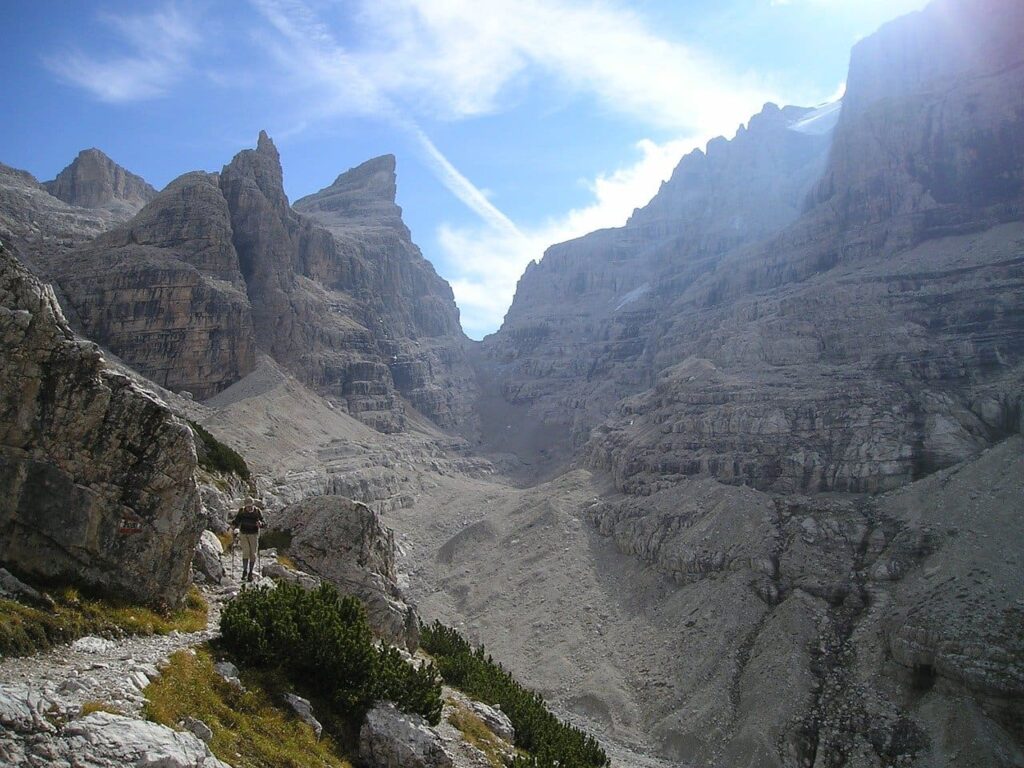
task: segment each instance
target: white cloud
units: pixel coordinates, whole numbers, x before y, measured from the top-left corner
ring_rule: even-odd
[[[550,245],[579,237],[597,229],[623,225],[635,208],[646,203],[657,191],[661,182],[667,180],[681,156],[704,141],[695,139],[682,139],[659,144],[645,139],[636,145],[642,156],[636,163],[608,174],[601,174],[589,184],[594,202],[543,222],[540,226],[510,232],[484,223],[478,226],[457,228],[441,224],[437,234],[439,245],[457,277],[449,280],[461,311],[463,327],[471,337],[478,338],[496,328],[512,300],[518,280],[530,260],[539,260]]]
[[[120,55],[96,56],[77,51],[68,51],[45,59],[46,66],[60,78],[87,91],[103,102],[128,102],[161,96],[185,74],[189,52],[199,44],[201,38],[193,21],[182,14],[175,5],[167,5],[161,10],[148,14],[121,16],[102,14],[99,18],[117,34],[128,51]]]
[[[439,226],[438,239],[467,331],[473,336],[494,329],[510,303],[516,282],[529,260],[540,258],[548,246],[601,228],[623,224],[634,208],[647,202],[684,153],[709,136],[730,132],[773,95],[762,84],[726,71],[698,51],[661,37],[634,12],[614,2],[590,3],[559,0],[362,0],[355,15],[343,19],[357,43],[344,47],[332,32],[330,16],[319,16],[300,0],[252,0],[278,35],[266,41],[278,61],[292,74],[291,86],[311,91],[309,120],[344,114],[375,115],[406,129],[415,140],[441,183],[482,220],[476,227]],[[642,157],[635,165],[596,177],[590,184],[594,202],[527,229],[516,225],[452,164],[420,128],[416,116],[464,119],[502,110],[517,88],[537,78],[556,83],[570,93],[587,93],[606,109],[688,138],[657,144],[646,139],[637,145]]]

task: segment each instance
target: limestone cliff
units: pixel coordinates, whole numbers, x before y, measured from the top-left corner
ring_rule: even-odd
[[[710,222],[682,236],[696,244],[673,245],[665,258],[631,225],[556,247],[524,275],[504,326],[487,344],[502,395],[538,422],[570,426],[575,445],[592,438],[586,451],[593,466],[610,469],[623,489],[646,493],[698,472],[765,489],[875,491],[890,488],[966,458],[1019,428],[1024,329],[1019,319],[1024,121],[1024,72],[1017,4],[991,0],[985,7],[947,0],[884,28],[854,48],[849,84],[824,172],[809,198],[809,210],[772,235],[763,228],[746,244],[728,243],[716,258],[704,258],[706,240],[722,241],[713,223],[748,214],[760,204],[748,199],[735,209],[716,203]],[[665,187],[646,212],[633,217],[664,232],[671,205]],[[780,155],[780,133],[764,136],[768,156]],[[612,401],[621,401],[611,422],[592,433]],[[695,199],[717,200],[695,176]],[[785,138],[807,124],[804,116],[783,128]],[[741,176],[722,175],[722,184],[748,184]],[[755,121],[735,145],[755,134]],[[750,161],[753,186],[758,163]]]
[[[251,312],[234,247],[228,208],[213,175],[193,172],[174,181],[130,221],[51,262],[50,272],[63,290],[84,331],[156,383],[176,391],[187,391],[200,399],[208,398],[255,368],[255,341]]]
[[[731,250],[773,234],[798,218],[805,197],[823,168],[831,136],[797,129],[813,110],[769,105],[730,141],[719,138],[683,158],[670,179],[647,206],[635,212],[625,227],[601,231],[550,248],[540,263],[527,267],[500,332],[484,340],[482,369],[502,398],[514,407],[521,430],[535,431],[537,442],[562,455],[586,441],[591,427],[603,421],[619,399],[650,386],[656,372],[651,356],[677,296],[696,275],[714,271],[720,259]],[[528,444],[507,444],[502,433],[508,418],[486,430],[497,445],[531,453]]]
[[[0,255],[0,558],[5,566],[35,579],[64,580],[144,602],[177,604],[188,584],[192,552],[201,531],[195,475],[195,451],[189,427],[173,417],[163,403],[105,365],[95,345],[72,335],[52,291],[29,274],[13,255],[5,250]]]
[[[92,148],[81,151],[72,163],[60,172],[54,180],[43,183],[43,187],[53,196],[73,206],[108,211],[114,219],[123,220],[129,218],[156,196],[157,191],[142,178],[126,170],[97,149]]]
[[[256,149],[242,151],[218,174],[186,173],[159,194],[97,151],[87,150],[47,188],[75,205],[57,200],[27,174],[0,167],[0,235],[18,244],[23,258],[53,283],[73,325],[163,387],[209,399],[253,370],[257,349],[268,353],[300,379],[367,424],[387,433],[405,429],[409,404],[440,426],[472,432],[475,383],[451,290],[412,242],[397,205],[394,157],[378,158],[338,177],[334,184],[298,204],[308,217],[292,209],[285,194],[279,154],[270,137],[261,132]],[[107,232],[117,214],[148,200],[135,216]]]
[[[304,266],[308,274],[332,290],[357,297],[362,306],[357,318],[376,334],[381,355],[396,389],[422,412],[443,426],[468,428],[474,418],[470,411],[476,383],[465,356],[469,342],[462,332],[452,290],[419,251],[401,217],[401,208],[395,204],[396,187],[395,158],[390,155],[373,159],[339,176],[331,186],[296,202],[294,208],[326,228],[333,235],[336,257],[330,261],[310,257]]]

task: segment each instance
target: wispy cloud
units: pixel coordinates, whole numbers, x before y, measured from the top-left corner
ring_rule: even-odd
[[[604,227],[621,225],[636,206],[645,205],[684,153],[715,134],[728,133],[774,95],[761,83],[745,75],[729,72],[698,51],[660,36],[635,12],[613,2],[583,3],[572,0],[364,0],[356,6],[333,7],[344,19],[318,15],[303,0],[251,0],[277,34],[265,41],[275,58],[291,72],[293,87],[315,91],[309,121],[342,114],[379,116],[408,131],[442,184],[480,218],[480,225],[468,227],[440,224],[437,236],[467,331],[474,336],[494,328],[510,302],[519,276],[531,259],[539,259],[549,245]],[[569,93],[587,93],[608,111],[626,115],[653,129],[670,130],[682,138],[658,144],[646,139],[637,144],[641,156],[633,165],[596,176],[589,184],[593,202],[526,229],[515,224],[460,172],[421,129],[416,116],[460,120],[500,111],[514,101],[516,91],[536,79],[555,83]],[[331,29],[348,27],[356,43],[342,46]]]
[[[535,227],[519,228],[515,234],[484,224],[468,227],[440,226],[438,233],[438,243],[456,276],[449,280],[460,308],[463,326],[470,337],[479,338],[495,329],[511,302],[519,278],[531,260],[539,260],[550,245],[579,237],[597,229],[622,225],[637,206],[647,202],[670,175],[681,156],[699,143],[698,139],[686,138],[658,144],[645,139],[636,145],[641,157],[634,163],[606,174],[602,174],[588,184],[593,197],[592,203],[551,218]]]
[[[82,88],[103,102],[127,102],[148,99],[163,95],[186,73],[188,54],[202,41],[196,24],[175,5],[171,4],[153,13],[129,15],[100,14],[100,19],[119,39],[125,52],[115,55],[96,55],[77,50],[66,51],[46,57],[43,61],[51,71],[64,81]]]

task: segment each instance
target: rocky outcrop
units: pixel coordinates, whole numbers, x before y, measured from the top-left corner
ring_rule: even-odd
[[[368,765],[378,768],[449,768],[455,764],[445,749],[440,737],[420,715],[402,713],[389,703],[384,703],[370,710],[360,731],[359,746],[359,757]]]
[[[1024,482],[1024,441],[1017,435],[971,461],[881,496],[774,496],[751,489],[724,485],[708,477],[689,479],[647,496],[607,498],[591,504],[586,514],[616,545],[672,579],[689,616],[673,641],[675,660],[665,674],[675,681],[649,715],[669,757],[681,760],[765,766],[800,765],[814,756],[861,756],[850,765],[1014,765],[1022,756],[1019,727],[1024,699],[1021,622],[1020,539],[1024,534],[1013,500]],[[956,748],[942,736],[953,726],[959,735]]]
[[[204,530],[194,550],[193,567],[206,580],[218,585],[224,577],[225,571],[222,559],[223,553],[223,547],[215,534],[209,530]]]
[[[131,217],[156,196],[157,191],[143,179],[118,165],[97,148],[82,150],[71,164],[62,170],[54,180],[43,183],[43,187],[53,196],[75,207],[104,209],[110,212],[115,219],[124,220]]]
[[[540,263],[528,266],[500,331],[484,341],[481,365],[493,397],[503,399],[513,412],[484,431],[493,447],[536,456],[538,445],[546,450],[539,459],[563,459],[587,440],[590,428],[604,420],[619,399],[648,387],[656,372],[650,355],[676,297],[695,276],[711,270],[727,252],[775,233],[798,218],[805,196],[823,169],[831,135],[795,130],[813,111],[769,104],[729,141],[719,138],[683,158],[670,179],[647,206],[635,212],[625,227],[601,231],[550,248]],[[524,430],[537,433],[530,446],[503,432],[512,419]]]
[[[419,251],[401,217],[401,208],[396,205],[395,158],[390,155],[373,159],[338,176],[331,186],[295,202],[294,208],[331,232],[336,256],[325,261],[313,250],[306,254],[305,272],[331,290],[359,299],[355,317],[375,335],[378,352],[376,364],[385,366],[394,388],[418,410],[442,426],[471,431],[475,379],[465,357],[468,341],[462,332],[452,290]]]
[[[36,270],[54,281],[61,301],[76,327],[162,387],[206,400],[253,371],[257,348],[363,422],[388,433],[405,429],[408,404],[441,426],[472,433],[475,383],[451,290],[413,244],[395,201],[395,160],[390,156],[373,160],[342,175],[328,188],[301,200],[294,211],[285,196],[279,153],[264,131],[254,149],[241,151],[219,174],[187,173],[159,194],[94,150],[87,150],[47,188],[76,205],[61,203],[27,174],[0,168],[0,234],[20,245]],[[114,230],[94,237],[128,210],[137,215]]]
[[[73,765],[91,768],[115,768],[126,765],[158,765],[164,768],[227,768],[227,764],[217,759],[203,742],[192,733],[175,731],[162,725],[99,711],[59,727],[51,723],[47,712],[40,707],[46,703],[41,697],[17,688],[0,687],[0,758],[8,765]]]
[[[621,489],[645,494],[688,475],[707,473],[729,482],[785,492],[807,490],[876,491],[893,488],[968,457],[1019,429],[1024,333],[1016,308],[1021,287],[1020,220],[1022,207],[1024,112],[1020,43],[1019,6],[994,0],[984,6],[948,0],[883,29],[857,46],[831,153],[802,217],[772,235],[764,225],[745,243],[724,241],[718,222],[776,208],[772,190],[761,190],[762,202],[723,196],[698,173],[704,162],[684,161],[673,182],[690,185],[713,212],[662,258],[632,225],[553,248],[541,263],[526,272],[503,329],[487,345],[497,387],[528,424],[566,424],[594,467],[611,470]],[[805,136],[810,113],[787,120],[770,108],[760,116],[763,156],[786,157],[791,135]],[[695,203],[667,186],[634,220],[659,233],[676,209],[682,226]],[[754,120],[747,131],[718,150],[723,157],[754,139]],[[742,187],[747,181],[723,167],[721,179]],[[746,158],[756,190],[760,165],[753,156]],[[621,317],[615,326],[599,318]],[[781,120],[774,134],[764,128]]]
[[[412,607],[406,603],[397,583],[393,532],[384,525],[379,515],[366,505],[338,496],[322,496],[309,498],[291,505],[271,517],[271,528],[290,534],[291,538],[287,553],[301,568],[334,584],[343,592],[358,596],[365,604],[371,626],[387,640],[414,650],[418,644],[418,620]]]
[[[114,225],[115,221],[107,211],[76,208],[54,197],[29,173],[0,164],[0,240],[17,248],[21,257],[30,263],[33,268],[43,272],[51,257],[83,243]]]
[[[199,516],[195,452],[190,429],[172,416],[163,403],[106,366],[95,345],[75,337],[67,326],[53,292],[29,274],[11,253],[0,252],[0,444],[0,561],[15,572],[38,579],[65,580],[140,601],[176,605],[187,587],[192,553],[202,528]]]
[[[86,333],[157,384],[175,391],[188,391],[200,400],[210,397],[255,368],[255,340],[251,312],[232,239],[231,221],[215,176],[193,172],[174,181],[130,221],[58,259],[51,269]]]

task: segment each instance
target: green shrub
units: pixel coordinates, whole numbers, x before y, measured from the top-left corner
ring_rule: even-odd
[[[280,668],[299,685],[308,687],[329,701],[336,712],[358,721],[376,701],[388,699],[405,711],[422,715],[433,725],[441,721],[441,685],[433,665],[424,665],[418,669],[404,661],[397,650],[388,646],[377,648],[362,605],[356,597],[342,596],[329,584],[308,592],[297,585],[282,583],[274,589],[247,589],[226,607],[221,618],[221,629],[224,643],[241,661],[258,666]]]
[[[576,728],[562,722],[548,710],[543,697],[521,685],[486,653],[482,645],[474,649],[456,630],[436,622],[430,626],[421,626],[421,647],[433,656],[446,683],[487,704],[498,705],[511,721],[516,731],[515,744],[531,754],[515,758],[514,768],[601,768],[610,764],[607,756],[595,739]]]
[[[212,434],[199,424],[189,419],[189,424],[196,435],[200,438],[201,444],[197,453],[199,465],[208,470],[226,473],[234,473],[244,480],[251,481],[251,473],[243,457],[233,449],[214,438]]]

